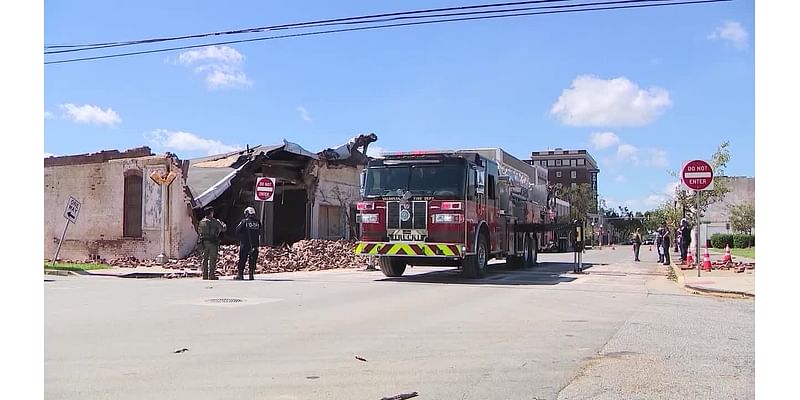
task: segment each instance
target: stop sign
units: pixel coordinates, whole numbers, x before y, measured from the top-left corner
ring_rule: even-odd
[[[705,190],[709,188],[713,182],[713,168],[706,161],[700,160],[692,160],[685,164],[682,170],[681,179],[684,184],[691,189],[696,190]]]
[[[275,178],[263,177],[259,177],[256,179],[255,194],[255,200],[260,201],[273,201],[273,197],[275,186]]]

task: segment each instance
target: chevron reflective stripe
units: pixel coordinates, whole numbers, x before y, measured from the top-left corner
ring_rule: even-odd
[[[436,256],[457,257],[461,255],[460,246],[456,244],[428,243],[417,243],[395,242],[391,243],[373,242],[358,242],[354,250],[355,254],[368,255],[383,255],[424,256]]]

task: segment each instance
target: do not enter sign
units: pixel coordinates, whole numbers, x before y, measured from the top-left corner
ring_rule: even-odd
[[[256,179],[255,194],[255,201],[273,201],[275,188],[275,178],[264,177],[260,177]]]
[[[700,191],[703,190],[711,190],[711,186],[713,182],[713,168],[706,161],[700,160],[693,160],[686,163],[682,170],[681,177],[682,183],[691,189]]]

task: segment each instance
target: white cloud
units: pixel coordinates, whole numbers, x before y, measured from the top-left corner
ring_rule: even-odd
[[[252,85],[241,65],[244,61],[244,56],[236,50],[231,47],[225,46],[210,46],[199,49],[191,50],[181,53],[178,57],[178,63],[187,66],[193,66],[193,72],[204,75],[204,81],[209,89],[220,89],[225,88],[248,87]]]
[[[550,113],[557,118],[564,124],[572,126],[597,126],[601,127],[620,126],[640,126],[648,124],[656,120],[671,104],[669,92],[662,88],[654,87],[646,90],[640,89],[638,85],[624,77],[620,77],[607,80],[588,75],[582,75],[575,78],[570,88],[564,90],[557,101],[551,108]]]
[[[244,56],[236,50],[228,46],[209,46],[194,50],[191,50],[181,53],[178,57],[179,62],[186,65],[201,61],[215,61],[227,64],[235,64],[240,63],[244,60]]]
[[[386,151],[384,148],[377,146],[368,146],[366,155],[370,157],[377,158],[381,158],[382,156]]]
[[[306,108],[302,106],[299,106],[295,109],[301,114],[301,118],[305,121],[309,121],[308,122],[312,121],[311,117],[310,117],[309,113]]]
[[[616,157],[617,161],[623,161],[632,163],[634,166],[638,166],[640,161],[639,158],[639,149],[632,145],[623,143],[619,145],[617,150]]]
[[[47,119],[51,119],[55,117],[55,115],[51,112],[45,110],[44,113],[44,118]]]
[[[643,203],[649,207],[652,208],[659,206],[671,198],[664,195],[658,194],[652,194],[645,198]]]
[[[62,104],[59,106],[64,112],[64,116],[74,122],[83,123],[89,123],[111,125],[121,122],[121,119],[117,113],[109,107],[105,111],[98,106],[86,104],[84,105],[77,105],[69,103],[70,104]]]
[[[729,21],[725,21],[722,25],[718,26],[712,33],[707,36],[708,39],[713,40],[724,40],[729,42],[739,50],[747,48],[749,34],[739,22]]]
[[[56,155],[52,153],[49,153],[45,152],[44,154],[44,158],[53,157],[57,156]]]
[[[615,182],[620,183],[626,183],[627,181],[626,177],[621,175],[619,175],[615,178]]]
[[[651,148],[653,149],[648,149],[649,156],[648,165],[655,167],[667,167],[669,164],[667,158],[667,152],[659,149]]]
[[[681,187],[681,183],[680,180],[678,180],[673,182],[669,182],[663,189],[663,193],[667,195],[671,198],[675,195],[676,190]]]
[[[225,153],[242,149],[241,145],[231,145],[225,144],[217,140],[203,138],[189,132],[179,131],[171,131],[164,129],[157,129],[144,135],[146,139],[152,143],[154,147],[180,151],[202,151],[210,155]]]
[[[610,147],[616,145],[620,143],[620,139],[615,133],[611,132],[596,132],[590,134],[590,140],[595,149],[599,150]]]

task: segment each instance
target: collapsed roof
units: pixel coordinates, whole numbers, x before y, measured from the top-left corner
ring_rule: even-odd
[[[333,165],[341,165],[352,166],[365,165],[370,159],[357,148],[362,146],[364,153],[369,144],[377,140],[377,136],[373,134],[356,136],[346,143],[334,149],[326,149],[315,154],[294,143],[283,140],[283,144],[265,146],[259,145],[242,150],[189,160],[189,170],[187,180],[187,184],[194,198],[193,203],[193,208],[201,208],[209,204],[223,194],[231,185],[231,181],[249,165],[260,160],[285,161],[296,167],[302,168],[311,160],[323,161]]]

